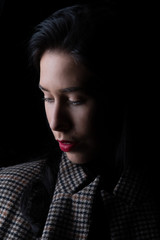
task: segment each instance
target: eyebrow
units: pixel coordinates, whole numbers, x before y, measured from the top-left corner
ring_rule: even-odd
[[[69,88],[60,89],[60,92],[64,93],[68,93],[80,91],[85,90],[81,87],[67,87]],[[39,84],[39,88],[43,91],[50,92],[50,91]]]
[[[45,88],[39,84],[40,85],[38,85],[40,90],[44,91],[49,92],[49,90]]]

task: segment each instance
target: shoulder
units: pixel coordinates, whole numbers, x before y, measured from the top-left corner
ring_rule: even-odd
[[[44,167],[46,163],[46,160],[36,160],[38,161],[27,162],[20,164],[12,166],[6,167],[7,168],[2,168],[0,172],[0,191],[1,193],[4,191],[6,192],[8,190],[14,189],[14,191],[22,189],[33,179],[38,177]]]
[[[37,170],[37,171],[42,168],[45,164],[46,160],[44,159],[38,159],[40,160],[27,161],[20,164],[18,164],[6,167],[1,168],[0,175],[1,176],[6,174],[8,177],[11,173],[12,176],[12,174],[16,174],[20,175],[24,172],[26,173],[30,172],[29,173],[33,171],[33,173],[36,168]]]

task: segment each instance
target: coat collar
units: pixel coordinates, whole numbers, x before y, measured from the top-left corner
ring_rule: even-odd
[[[57,188],[59,192],[71,193],[72,194],[79,191],[86,183],[87,185],[87,176],[83,170],[82,166],[77,164],[73,164],[67,157],[65,153],[61,155],[63,156],[62,157],[60,166],[58,176]],[[56,195],[56,192],[55,193]]]
[[[147,180],[145,171],[142,170],[132,166],[128,166],[122,173],[119,179],[112,192],[108,193],[107,191],[107,196],[110,197],[118,198],[119,200],[124,202],[130,205],[137,205],[137,204],[150,198],[150,188]],[[61,177],[57,184],[57,187],[58,191],[69,193],[73,194],[74,193],[78,192],[80,190],[95,179],[98,178],[99,180],[99,185],[101,185],[101,180],[102,182],[101,176],[93,174],[87,174],[85,170],[84,172],[83,165],[74,164],[67,158],[66,153],[62,154],[62,159],[59,171],[59,177],[61,174]]]
[[[136,205],[146,200],[147,198],[149,201],[150,197],[150,190],[149,183],[146,177],[146,172],[141,169],[139,169],[135,167],[127,167],[123,172],[120,178],[113,191],[113,195],[126,203],[130,205]]]

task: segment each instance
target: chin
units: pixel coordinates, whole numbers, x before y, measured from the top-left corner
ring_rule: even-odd
[[[72,163],[77,164],[84,164],[90,161],[90,157],[89,159],[88,154],[80,153],[78,153],[66,152],[66,154],[68,158]]]

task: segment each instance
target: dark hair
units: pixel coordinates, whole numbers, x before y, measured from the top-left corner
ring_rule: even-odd
[[[120,25],[120,17],[117,9],[114,5],[110,4],[102,3],[98,4],[92,3],[94,4],[79,4],[61,9],[55,12],[50,16],[39,24],[35,29],[35,32],[32,37],[30,41],[31,59],[35,66],[39,68],[40,59],[45,50],[50,49],[59,49],[67,52],[73,56],[75,60],[81,62],[89,67],[93,71],[97,70],[98,74],[102,72],[103,67],[107,67],[108,63],[111,67],[114,59],[114,65],[120,49],[119,46],[121,41],[121,37],[120,32],[123,29],[119,29]]]
[[[114,3],[103,3],[77,4],[73,6],[66,7],[55,12],[50,16],[39,24],[35,29],[35,31],[30,40],[29,46],[31,61],[38,71],[41,57],[46,50],[62,50],[72,55],[75,60],[83,64],[93,73],[94,77],[91,83],[91,87],[95,94],[103,101],[103,105],[106,104],[111,118],[108,124],[112,125],[111,129],[111,142],[122,149],[123,147],[118,144],[120,143],[124,137],[124,126],[126,95],[126,86],[124,86],[124,76],[120,76],[123,71],[122,52],[125,60],[125,52],[124,48],[125,44],[123,14],[120,10],[119,6]],[[127,141],[123,139],[123,143]]]
[[[125,39],[124,32],[125,30],[123,18],[123,13],[120,9],[119,5],[113,2],[105,2],[82,4],[77,4],[73,6],[66,7],[55,12],[53,14],[36,26],[35,31],[31,38],[29,43],[30,61],[35,66],[39,73],[40,58],[46,50],[53,50],[58,49],[66,52],[72,55],[75,61],[79,62],[86,66],[92,72],[94,76],[91,83],[92,91],[95,91],[95,95],[102,96],[103,94],[103,89],[105,89],[104,95],[112,95],[111,92],[121,100],[124,95],[124,74],[123,69],[126,64],[125,49]],[[123,71],[123,77],[120,76]]]

